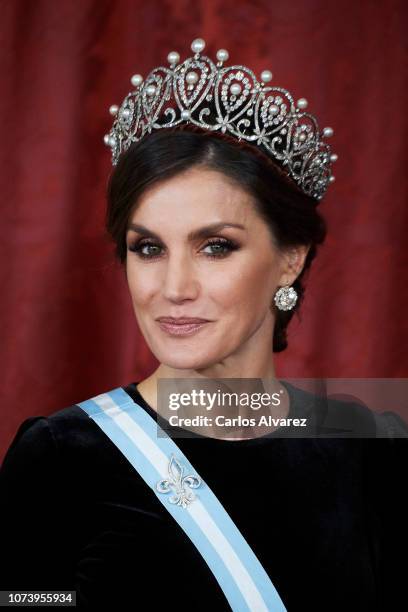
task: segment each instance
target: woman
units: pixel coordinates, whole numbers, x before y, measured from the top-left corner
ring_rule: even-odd
[[[255,146],[233,137],[188,125],[154,131],[123,151],[109,182],[106,226],[116,245],[116,255],[124,267],[137,322],[147,344],[161,365],[147,378],[122,387],[143,413],[158,421],[158,381],[182,379],[250,379],[264,390],[277,382],[272,354],[287,349],[287,326],[302,302],[304,278],[327,232],[313,196],[304,192],[282,167]],[[332,401],[322,407],[312,394],[285,383],[278,416],[304,418],[310,426],[324,427],[328,416],[350,414],[364,424],[364,435],[325,439],[315,435],[293,435],[271,426],[266,434],[237,427],[228,438],[220,427],[174,439],[178,447],[215,494],[265,570],[287,610],[397,610],[398,598],[403,595],[401,553],[405,551],[404,523],[407,507],[400,494],[407,441],[388,438],[372,442],[361,437],[375,437],[376,425],[387,426],[387,414],[397,434],[408,437],[407,425],[395,414],[385,413],[379,418],[359,405]],[[77,606],[139,609],[146,604],[158,609],[238,610],[262,608],[231,605],[217,578],[196,547],[107,434],[86,413],[79,404],[43,417],[30,417],[21,424],[0,470],[2,590],[76,590]],[[201,319],[189,323],[179,318]],[[217,109],[209,104],[213,118]]]

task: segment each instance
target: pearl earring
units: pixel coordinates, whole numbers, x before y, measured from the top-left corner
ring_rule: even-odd
[[[283,311],[291,310],[295,305],[298,298],[298,294],[292,286],[287,285],[282,287],[275,293],[274,300],[276,305],[279,310],[285,310]]]

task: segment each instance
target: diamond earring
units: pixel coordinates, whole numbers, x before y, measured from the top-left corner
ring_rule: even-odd
[[[276,305],[279,310],[285,310],[283,311],[291,310],[295,305],[298,298],[298,294],[292,286],[287,285],[282,287],[275,293],[274,300]]]

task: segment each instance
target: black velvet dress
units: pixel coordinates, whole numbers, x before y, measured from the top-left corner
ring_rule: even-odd
[[[76,404],[45,416],[31,417],[22,422],[8,450],[0,470],[0,590],[77,590],[77,607],[114,610],[227,611],[231,609],[215,577],[190,539],[115,445],[92,419]],[[218,498],[266,570],[289,612],[407,610],[408,505],[406,499],[408,443],[408,426],[394,413],[386,412],[393,425],[388,438],[364,439],[286,437],[278,430],[261,438],[231,441],[198,436],[174,440]],[[290,416],[311,416],[310,394],[287,385],[291,401]],[[157,421],[157,413],[142,399],[134,382],[122,388]],[[375,431],[376,424],[371,411],[354,403],[349,409]],[[344,409],[340,402],[330,401],[329,411]]]

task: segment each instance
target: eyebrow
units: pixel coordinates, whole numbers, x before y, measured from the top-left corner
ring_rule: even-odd
[[[245,226],[236,223],[228,222],[221,222],[219,223],[215,223],[198,229],[190,232],[188,235],[188,240],[193,240],[207,237],[220,230],[226,228],[231,227],[240,229],[245,231],[246,230]],[[157,240],[161,240],[160,236],[154,232],[145,227],[145,226],[134,223],[130,223],[126,231],[132,230],[141,234],[145,236],[151,236],[157,239]]]

